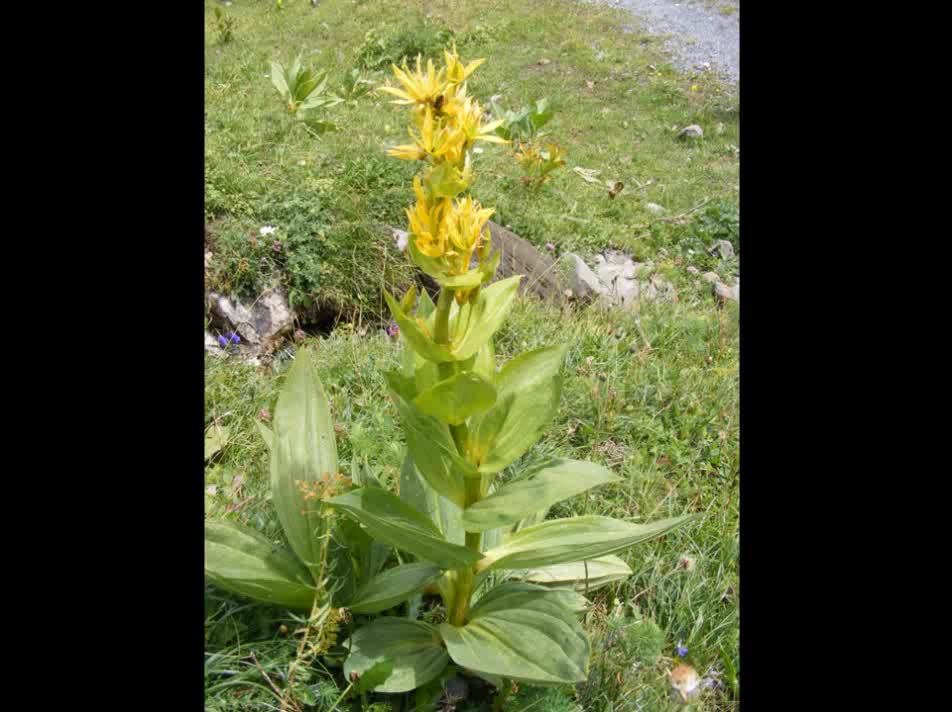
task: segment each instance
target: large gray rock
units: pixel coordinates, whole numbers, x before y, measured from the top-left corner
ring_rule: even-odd
[[[578,255],[571,253],[564,253],[560,258],[560,265],[562,266],[568,288],[572,290],[575,297],[585,299],[608,294],[609,289]]]
[[[255,351],[270,352],[293,325],[294,316],[288,305],[282,288],[273,288],[260,295],[249,308],[237,300],[233,300],[216,292],[209,292],[207,297],[213,319],[219,323],[222,331],[233,331],[239,335],[244,345],[251,347]]]
[[[608,286],[608,293],[603,297],[609,304],[626,308],[631,308],[641,301],[656,301],[673,302],[677,300],[677,295],[673,286],[658,275],[653,274],[653,265],[649,263],[635,263],[629,255],[611,249],[596,257],[595,275],[604,284]]]
[[[722,305],[729,301],[735,301],[739,302],[739,284],[737,285],[736,290],[720,282],[715,282],[712,286],[712,291],[718,303]]]
[[[725,261],[734,257],[734,252],[732,244],[726,240],[719,240],[712,250],[712,254],[719,257]]]
[[[223,352],[216,336],[205,330],[204,335],[204,350],[214,356],[219,357],[223,355]]]
[[[678,138],[684,139],[687,138],[699,138],[703,137],[703,129],[698,125],[690,125],[681,130],[678,134]]]

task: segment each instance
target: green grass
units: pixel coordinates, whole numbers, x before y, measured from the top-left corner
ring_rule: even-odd
[[[681,242],[689,228],[663,221],[646,210],[646,202],[661,204],[671,219],[707,200],[738,204],[738,99],[713,80],[682,77],[665,63],[656,38],[619,29],[632,18],[616,8],[560,0],[475,2],[442,0],[430,2],[326,0],[313,10],[307,2],[290,2],[278,13],[270,2],[237,3],[224,10],[236,18],[233,40],[221,45],[209,2],[206,6],[206,216],[221,237],[213,247],[212,285],[252,297],[276,276],[290,287],[294,302],[329,302],[343,309],[382,315],[381,285],[405,283],[409,276],[405,261],[379,229],[381,223],[404,227],[403,209],[413,201],[409,182],[417,165],[387,157],[384,149],[406,139],[406,112],[379,94],[330,108],[321,115],[342,128],[315,139],[288,119],[268,76],[273,59],[286,65],[301,51],[306,64],[329,70],[331,89],[338,89],[345,73],[364,64],[383,64],[417,50],[435,52],[452,29],[463,58],[489,57],[469,82],[470,93],[484,103],[498,93],[504,108],[516,109],[545,95],[556,112],[546,129],[568,151],[567,166],[537,192],[522,186],[520,170],[507,147],[488,144],[476,162],[474,196],[497,210],[494,219],[539,246],[549,242],[587,257],[608,244],[647,257],[666,244]],[[606,187],[588,183],[570,169],[577,167],[598,170],[600,180],[621,179],[626,188],[613,200]],[[270,239],[253,246],[250,235],[266,224],[276,225],[281,252],[273,251]],[[702,125],[706,135],[698,142],[677,141],[676,130],[693,123]],[[391,80],[388,68],[362,70],[376,84]]]
[[[592,459],[613,468],[624,481],[557,506],[551,516],[593,514],[649,520],[690,511],[703,513],[701,523],[630,550],[625,556],[635,574],[623,584],[596,592],[585,624],[595,639],[591,681],[574,691],[585,710],[630,709],[635,700],[645,709],[667,709],[665,674],[679,640],[689,647],[689,659],[702,675],[713,665],[721,674],[726,689],[709,693],[706,709],[734,709],[736,705],[729,672],[738,666],[738,470],[737,335],[736,309],[718,312],[701,299],[683,298],[677,307],[643,309],[640,317],[641,329],[653,348],[646,350],[633,316],[592,308],[579,312],[548,307],[533,301],[520,301],[497,339],[500,361],[524,350],[562,340],[570,343],[561,409],[547,436],[510,470],[517,474],[547,455]],[[312,341],[337,427],[342,472],[366,456],[387,486],[396,487],[403,450],[394,408],[387,399],[383,371],[398,364],[399,346],[379,332],[359,336],[353,329],[340,329],[327,338]],[[261,408],[272,408],[281,375],[263,375],[241,364],[209,358],[206,415],[230,427],[230,441],[206,476],[206,484],[219,486],[215,497],[208,497],[208,516],[234,518],[280,538],[280,529],[268,498],[267,455],[254,424]],[[259,607],[233,601],[209,618],[209,655],[239,656],[239,649],[286,661],[294,650],[275,632],[282,619],[280,610],[262,614]],[[229,484],[239,472],[245,483],[240,494]],[[696,561],[691,571],[678,566],[683,555]],[[659,630],[654,639],[638,632],[653,626]],[[224,512],[246,501],[237,512]],[[228,599],[218,592],[215,601]]]
[[[386,157],[384,148],[405,138],[404,111],[373,95],[325,112],[343,130],[315,139],[289,124],[268,75],[270,60],[287,63],[301,50],[307,63],[329,69],[333,90],[353,66],[373,65],[404,51],[439,49],[432,39],[443,28],[453,28],[463,58],[488,57],[469,84],[471,93],[485,102],[494,93],[511,109],[547,95],[557,112],[546,129],[569,151],[569,166],[536,193],[521,187],[519,169],[504,147],[488,146],[477,162],[476,198],[497,208],[496,220],[540,246],[549,241],[587,257],[609,245],[650,260],[679,290],[676,305],[643,305],[638,314],[519,301],[496,340],[500,363],[528,348],[569,341],[561,410],[543,440],[511,468],[511,476],[550,454],[594,460],[612,468],[624,481],[561,504],[550,516],[590,513],[645,520],[688,512],[702,513],[699,523],[625,552],[634,574],[627,582],[595,592],[585,624],[593,639],[592,675],[583,686],[552,690],[520,689],[508,709],[530,712],[674,710],[666,678],[678,641],[689,647],[688,661],[703,675],[713,666],[723,686],[707,692],[695,710],[739,709],[738,348],[737,309],[717,309],[707,286],[684,271],[688,264],[734,278],[740,257],[721,265],[706,253],[715,240],[728,239],[738,251],[737,188],[739,151],[737,100],[706,79],[680,77],[663,62],[656,39],[618,29],[631,19],[612,8],[556,0],[425,2],[323,0],[315,10],[304,0],[286,2],[282,12],[265,0],[222,8],[236,19],[231,42],[219,44],[212,7],[206,2],[206,216],[214,227],[210,287],[252,296],[276,279],[289,287],[296,299],[334,304],[355,320],[320,338],[309,338],[336,422],[342,473],[366,457],[386,486],[396,488],[404,444],[382,374],[399,361],[399,343],[380,333],[381,288],[411,278],[406,261],[379,232],[379,224],[403,225],[414,165]],[[240,520],[278,541],[282,532],[268,494],[268,455],[255,426],[262,409],[273,409],[287,361],[263,371],[239,362],[206,357],[205,421],[229,428],[228,443],[205,469],[207,517]],[[298,627],[285,611],[242,601],[209,586],[206,591],[206,710],[280,710],[276,693],[295,653],[296,641],[281,631]],[[338,693],[336,671],[314,668],[295,690],[314,710],[328,709]],[[615,200],[571,171],[576,164],[627,186]],[[674,128],[702,124],[705,139],[689,144],[676,141]],[[264,224],[277,225],[278,250],[257,231]],[[665,220],[644,209],[648,201],[666,207]],[[378,83],[388,78],[384,70],[361,70]],[[678,564],[684,555],[696,562],[689,571]]]

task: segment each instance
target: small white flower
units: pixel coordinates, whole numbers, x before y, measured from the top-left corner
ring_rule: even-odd
[[[213,497],[217,495],[217,485],[210,485],[205,490],[206,494]]]
[[[481,154],[485,151],[480,147],[475,147],[471,150],[476,154]]]
[[[276,227],[267,225],[260,228],[259,232],[261,236],[266,236],[274,234],[276,231]]]
[[[302,166],[306,166],[306,160],[303,159],[298,161],[298,165],[304,167]]]
[[[403,252],[407,248],[409,236],[407,232],[402,230],[394,229],[393,232],[396,239],[396,246],[399,251]]]

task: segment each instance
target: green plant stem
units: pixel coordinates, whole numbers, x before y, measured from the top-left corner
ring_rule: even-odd
[[[470,600],[475,586],[475,576],[472,566],[456,570],[453,596],[448,616],[451,625],[462,626],[468,613]],[[453,290],[445,287],[440,290],[437,303],[434,330],[434,341],[439,344],[449,344],[449,315],[453,299]],[[466,424],[450,427],[459,452],[464,454],[468,433]],[[477,477],[465,479],[467,505],[479,500],[479,489],[480,481]],[[467,548],[479,552],[481,543],[481,533],[466,532],[465,544]],[[456,368],[452,362],[439,363],[439,373],[442,380],[454,375]]]
[[[493,712],[501,712],[505,703],[509,698],[511,691],[511,685],[507,679],[503,678],[501,682],[502,686],[494,702],[492,709]]]
[[[330,712],[334,712],[338,707],[340,703],[349,693],[355,684],[352,681],[347,687],[341,694],[335,702],[329,711]]]
[[[457,577],[455,587],[455,592],[452,610],[449,613],[449,623],[454,626],[460,627],[464,625],[466,616],[469,610],[469,602],[474,589],[475,577],[471,567],[461,569],[457,570]]]

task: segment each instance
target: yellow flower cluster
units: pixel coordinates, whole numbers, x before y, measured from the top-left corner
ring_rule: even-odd
[[[414,143],[393,147],[388,154],[401,159],[426,161],[429,165],[422,175],[414,178],[415,205],[406,211],[414,246],[419,253],[436,261],[441,271],[452,276],[468,273],[474,252],[482,263],[489,253],[489,233],[483,229],[494,210],[483,208],[469,196],[456,198],[472,184],[471,151],[476,141],[508,143],[493,133],[502,121],[483,123],[483,111],[478,102],[467,96],[464,81],[485,60],[479,59],[464,66],[454,48],[445,52],[445,66],[437,71],[431,59],[423,70],[421,57],[417,58],[415,71],[393,66],[394,73],[402,88],[386,87],[381,89],[397,97],[394,103],[412,106],[412,127],[408,130]]]

